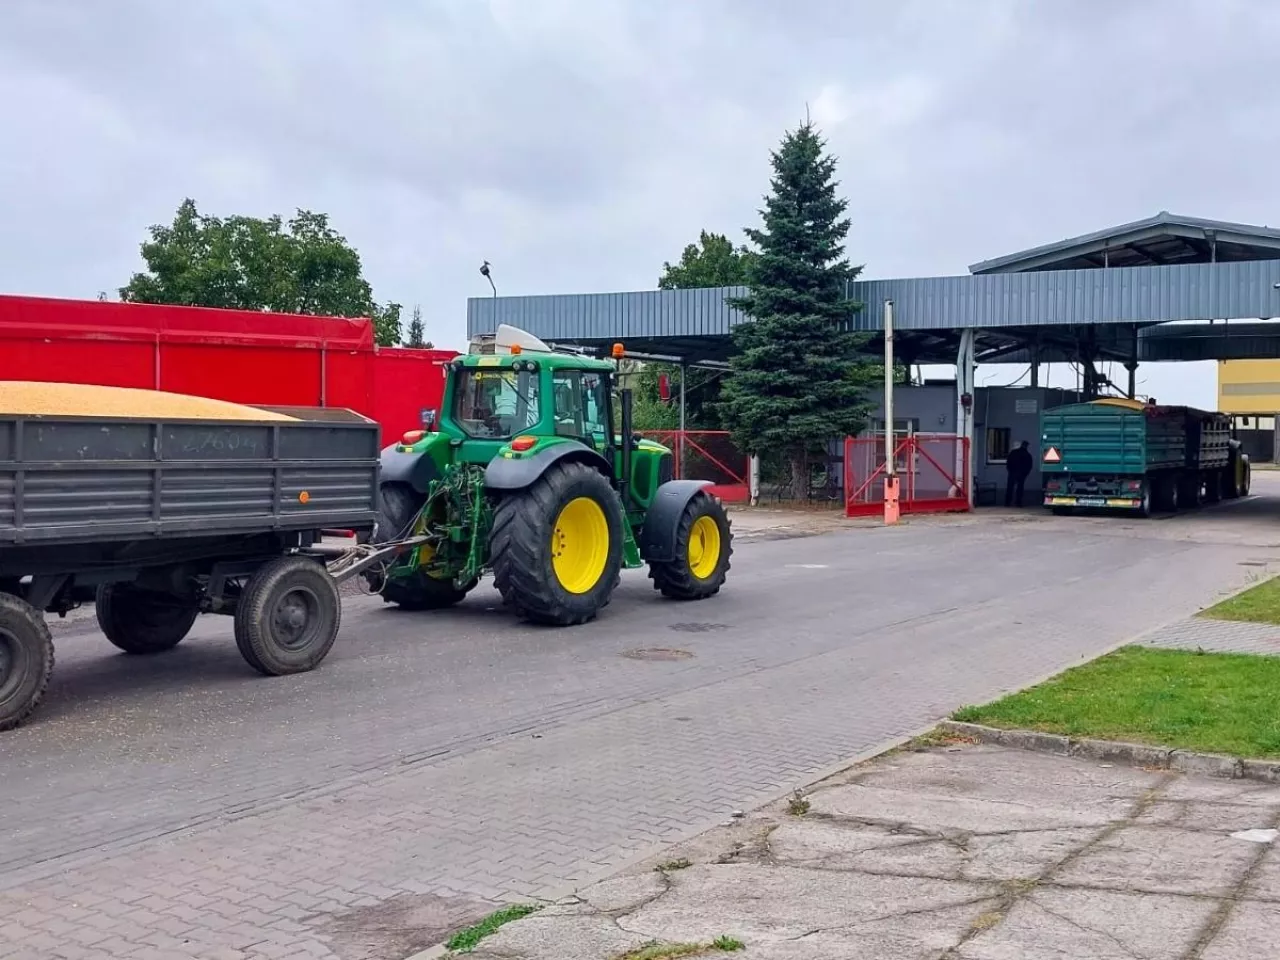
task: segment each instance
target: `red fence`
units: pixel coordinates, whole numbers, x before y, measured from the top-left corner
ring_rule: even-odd
[[[694,430],[640,431],[644,436],[671,449],[673,453],[675,479],[703,479],[712,481],[712,492],[726,502],[744,502],[749,500],[749,458],[733,444],[727,431]]]
[[[347,407],[379,422],[386,443],[421,425],[421,410],[438,407],[443,393],[445,366],[454,352],[374,347],[371,322],[363,320],[171,306],[0,296],[0,378],[158,389],[248,404]]]
[[[899,480],[899,501],[901,514],[958,511],[968,511],[970,507],[966,465],[969,457],[969,440],[951,435],[918,435],[897,440],[894,457],[895,471]],[[875,516],[882,512],[885,474],[885,446],[883,438],[849,438],[845,440],[844,481],[846,516]]]

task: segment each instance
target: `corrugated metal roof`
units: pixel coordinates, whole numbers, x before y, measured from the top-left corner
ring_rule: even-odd
[[[883,300],[894,300],[896,325],[903,330],[989,329],[1074,324],[1148,323],[1165,321],[1280,316],[1280,259],[1227,263],[1058,271],[866,281],[851,283],[850,296],[868,306],[852,318],[855,329],[881,330]],[[518,326],[545,340],[601,342],[627,338],[667,339],[726,335],[743,317],[725,303],[725,297],[743,294],[743,288],[705,289],[470,299],[468,303],[468,335],[493,332],[500,322]]]
[[[1146,250],[1151,245],[1178,239],[1192,242],[1191,259],[1211,260],[1211,247],[1221,247],[1222,254],[1217,261],[1280,258],[1280,229],[1178,215],[1164,211],[1152,217],[1039,246],[976,263],[969,268],[972,274],[980,274],[1066,268],[1088,259],[1104,256],[1109,251],[1125,254],[1135,248]]]

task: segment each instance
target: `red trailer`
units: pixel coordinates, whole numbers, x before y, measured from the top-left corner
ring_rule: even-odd
[[[447,361],[456,355],[453,351],[375,347],[370,320],[189,307],[0,296],[0,379],[70,382],[157,389],[249,404],[347,407],[380,423],[383,443],[391,443],[406,431],[420,427],[422,411],[439,407]]]

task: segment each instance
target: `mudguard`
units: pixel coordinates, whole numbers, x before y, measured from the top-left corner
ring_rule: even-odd
[[[380,458],[381,467],[380,476],[380,483],[398,482],[407,484],[419,493],[426,494],[429,482],[440,479],[440,472],[435,462],[428,453],[403,452],[397,449],[397,445],[391,445],[382,450]]]
[[[612,470],[607,460],[600,454],[584,445],[576,443],[556,443],[530,457],[514,458],[497,457],[488,464],[485,473],[485,486],[495,490],[517,490],[526,488],[539,478],[550,466],[567,457],[592,466],[608,477],[612,477]]]
[[[659,486],[645,519],[641,535],[640,552],[644,560],[661,562],[673,560],[673,547],[679,523],[687,505],[699,492],[712,485],[710,480],[671,480]]]

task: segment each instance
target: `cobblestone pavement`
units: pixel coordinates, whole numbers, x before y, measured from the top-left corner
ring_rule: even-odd
[[[917,729],[964,703],[984,701],[1068,666],[1161,621],[1190,614],[1257,571],[1253,544],[997,522],[953,526],[924,523],[741,543],[728,589],[717,599],[689,606],[656,599],[641,571],[627,575],[615,601],[597,623],[559,632],[511,622],[487,587],[446,615],[405,615],[368,598],[350,599],[339,644],[320,670],[273,681],[253,676],[238,658],[225,621],[210,619],[172,653],[148,659],[118,655],[82,623],[58,632],[59,664],[47,699],[31,725],[0,737],[0,957],[78,960],[142,958],[394,958],[414,951],[502,898],[552,895],[776,796],[875,745]]]
[[[1280,655],[1280,626],[1253,623],[1222,621],[1196,617],[1178,621],[1156,630],[1140,640],[1147,646],[1210,651]]]
[[[476,960],[599,960],[650,944],[706,944],[724,936],[742,943],[741,960],[1010,960],[1014,958],[1078,958],[1090,960],[1229,960],[1280,956],[1274,918],[1280,911],[1280,856],[1275,837],[1280,821],[1280,788],[1241,781],[1215,781],[988,747],[970,746],[891,754],[822,783],[803,798],[811,806],[799,815],[784,801],[720,828],[501,929],[474,953]]]

